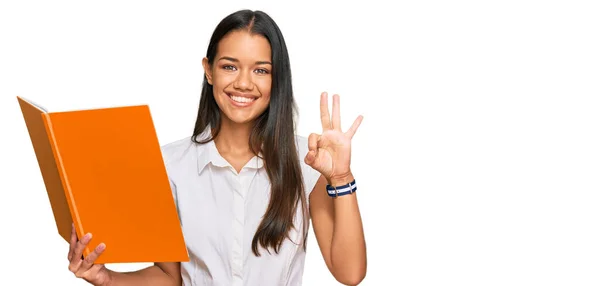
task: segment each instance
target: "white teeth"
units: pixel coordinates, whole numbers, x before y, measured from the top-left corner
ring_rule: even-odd
[[[235,96],[231,96],[231,97],[234,101],[242,103],[246,103],[254,101],[254,99],[243,97]]]

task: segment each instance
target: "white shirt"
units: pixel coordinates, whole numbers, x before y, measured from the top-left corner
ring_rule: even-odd
[[[290,237],[295,242],[285,239],[278,254],[270,248],[271,255],[259,245],[260,257],[256,257],[251,250],[252,239],[269,203],[270,193],[270,183],[261,158],[254,156],[239,173],[219,154],[213,141],[203,145],[194,143],[188,137],[162,146],[162,150],[189,255],[190,262],[181,262],[181,275],[185,286],[214,285],[255,285],[259,286],[282,285],[301,285],[305,258],[305,252],[302,247],[302,217],[300,205],[296,214],[295,229],[291,230]],[[308,151],[307,138],[296,136],[300,164],[307,198],[321,174],[304,163],[304,157]],[[203,138],[210,129],[198,137]]]

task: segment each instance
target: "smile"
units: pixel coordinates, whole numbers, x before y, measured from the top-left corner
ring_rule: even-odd
[[[227,95],[230,99],[234,106],[245,107],[250,105],[258,98],[251,96],[245,96],[233,95],[228,93]]]

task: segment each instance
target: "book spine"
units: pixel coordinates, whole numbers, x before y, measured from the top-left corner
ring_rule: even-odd
[[[58,169],[63,187],[66,193],[65,193],[70,210],[72,219],[73,219],[77,234],[78,238],[81,239],[85,233],[79,215],[72,191],[71,190],[69,182],[67,175],[58,146],[54,133],[51,118],[49,113],[43,113],[43,116],[45,127],[49,136],[49,140]],[[89,247],[84,248],[84,255],[87,256],[90,252]]]

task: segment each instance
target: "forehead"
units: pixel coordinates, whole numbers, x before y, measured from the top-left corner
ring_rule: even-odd
[[[240,60],[241,61],[270,61],[271,57],[271,48],[267,39],[261,35],[252,34],[246,31],[234,31],[229,33],[224,37],[221,40],[218,45],[217,54],[217,59],[224,56],[232,57]]]

